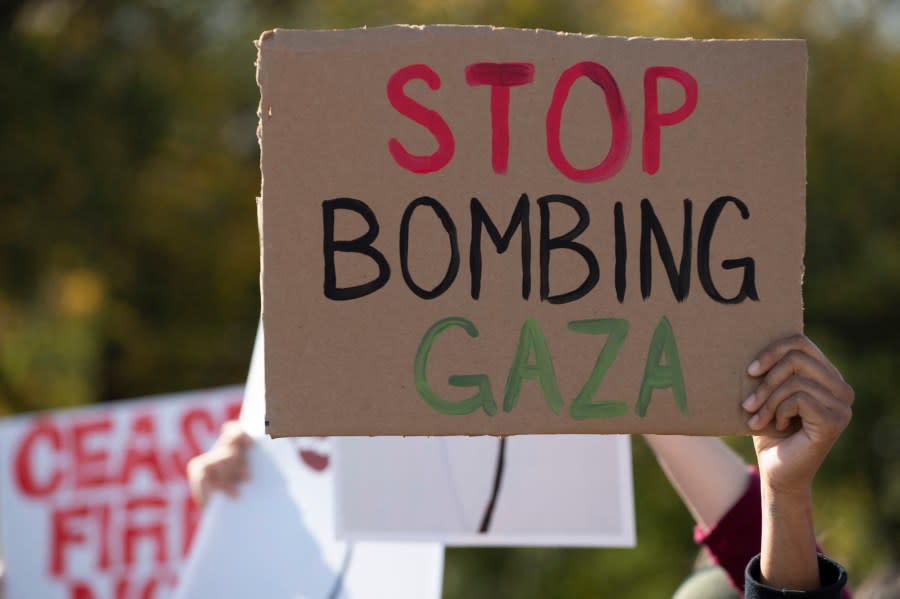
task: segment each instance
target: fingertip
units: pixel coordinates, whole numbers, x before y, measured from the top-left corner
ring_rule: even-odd
[[[742,403],[742,408],[746,411],[752,411],[754,405],[756,401],[756,395],[757,394],[753,393],[747,397]]]
[[[762,366],[759,360],[753,360],[747,368],[747,373],[751,376],[755,376],[753,377],[759,376],[762,372]]]
[[[759,414],[754,414],[748,421],[748,426],[754,430],[758,430],[761,426],[761,418]]]

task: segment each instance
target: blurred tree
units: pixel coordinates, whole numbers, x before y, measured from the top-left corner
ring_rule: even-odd
[[[621,0],[604,2],[529,0],[384,0],[375,4],[344,0],[309,0],[293,3],[240,0],[6,0],[0,14],[0,196],[0,414],[228,383],[244,379],[258,311],[258,247],[254,200],[259,188],[253,39],[270,27],[342,27],[407,22],[483,23],[623,35],[718,37],[802,37],[809,40],[810,62],[808,132],[808,244],[805,286],[807,331],[831,355],[858,392],[854,420],[817,481],[817,506],[829,549],[850,566],[857,580],[884,559],[900,560],[900,404],[893,399],[892,374],[899,372],[900,232],[900,3],[886,0]],[[639,533],[638,550],[452,550],[447,557],[446,597],[574,597],[599,595],[612,588],[622,597],[661,597],[671,593],[693,560],[689,518],[639,439],[634,449]],[[746,438],[734,443],[747,454]]]

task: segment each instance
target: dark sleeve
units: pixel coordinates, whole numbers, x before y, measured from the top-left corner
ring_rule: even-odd
[[[694,541],[705,546],[713,562],[723,568],[735,589],[740,590],[745,588],[745,570],[748,562],[760,552],[760,543],[762,527],[760,481],[758,470],[753,466],[748,466],[749,480],[744,493],[741,497],[719,522],[709,529],[696,525],[694,531]],[[844,588],[840,595],[841,599],[853,599],[849,588]]]
[[[821,588],[803,591],[779,589],[767,586],[760,582],[760,559],[758,555],[751,560],[747,566],[745,574],[745,599],[799,598],[808,599],[839,599],[847,582],[847,572],[841,565],[821,554],[818,554],[818,560]]]
[[[760,479],[757,469],[751,466],[748,470],[748,483],[744,493],[726,514],[709,530],[697,525],[694,531],[694,540],[706,547],[712,560],[724,569],[735,589],[739,590],[744,588],[744,573],[748,562],[760,552],[761,524],[761,510]]]

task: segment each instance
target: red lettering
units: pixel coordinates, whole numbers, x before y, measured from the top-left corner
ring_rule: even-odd
[[[171,457],[174,464],[174,471],[178,473],[181,478],[186,478],[186,470],[188,461],[193,457],[203,452],[213,441],[218,427],[215,419],[209,411],[203,408],[197,407],[187,411],[182,415],[180,423],[181,437],[183,444],[171,452]],[[239,410],[241,404],[237,404]]]
[[[158,592],[162,585],[165,581],[170,588],[174,588],[175,584],[172,576],[164,571],[154,573],[154,575],[142,581],[137,580],[133,575],[126,574],[117,579],[115,587],[115,599],[153,599],[154,597],[170,594]]]
[[[66,572],[66,554],[71,545],[82,545],[84,549],[89,550],[96,555],[96,566],[98,570],[105,571],[111,567],[110,532],[112,510],[108,504],[103,503],[98,505],[83,504],[53,511],[51,517],[51,548],[52,554],[50,568],[51,574],[58,576]],[[80,526],[75,526],[75,521],[81,521]],[[89,527],[92,534],[85,534]]]
[[[157,595],[156,591],[159,584],[159,581],[155,579],[150,579],[145,583],[140,595],[140,599],[152,599]]]
[[[239,418],[242,405],[242,396],[233,402],[229,402],[226,408],[226,420],[235,420]]]
[[[165,475],[161,461],[154,415],[150,413],[145,413],[137,416],[131,423],[131,432],[125,452],[125,461],[120,476],[120,483],[126,485],[130,482],[134,471],[139,468],[145,468],[149,470],[161,486],[165,481]]]
[[[69,584],[69,599],[94,599],[98,597],[109,596],[115,599],[151,599],[168,593],[160,592],[162,585],[167,584],[170,588],[174,588],[174,581],[172,576],[165,572],[155,574],[144,580],[137,579],[133,574],[125,573],[120,575],[110,582],[111,596],[103,593],[95,593],[89,583],[85,581],[74,581]]]
[[[110,549],[111,527],[112,507],[107,503],[102,503],[94,508],[98,513],[100,522],[99,543],[97,562],[99,570],[105,571],[109,569],[111,565],[111,553]]]
[[[83,530],[71,528],[72,520],[83,520],[91,514],[88,506],[78,506],[68,509],[54,511],[52,515],[51,538],[52,557],[51,566],[51,573],[55,576],[61,576],[66,570],[66,552],[70,545],[83,544],[86,540]]]
[[[501,174],[507,172],[509,148],[509,115],[510,87],[533,83],[534,71],[533,63],[510,63],[477,63],[468,65],[465,70],[467,83],[471,86],[484,85],[491,85],[492,166],[494,172]]]
[[[183,438],[189,449],[189,458],[199,454],[206,450],[206,446],[214,437],[217,427],[215,419],[209,411],[203,408],[198,407],[188,411],[182,416],[181,423],[181,431]],[[198,426],[202,429],[200,433],[201,438],[198,438],[197,430]],[[201,440],[204,435],[205,439]]]
[[[182,501],[182,529],[183,533],[182,546],[182,558],[188,555],[192,541],[198,527],[202,512],[198,505],[195,502],[190,494],[187,494]]]
[[[685,120],[695,109],[698,99],[698,86],[696,80],[689,73],[675,67],[661,66],[647,68],[644,75],[644,113],[643,150],[643,170],[649,174],[654,174],[659,170],[660,154],[660,135],[661,127],[675,125]],[[657,80],[664,77],[675,81],[680,84],[684,91],[685,97],[683,104],[673,112],[659,113]]]
[[[568,178],[578,182],[589,183],[605,180],[618,173],[624,164],[630,150],[631,140],[630,127],[626,110],[619,90],[614,78],[605,67],[597,63],[587,61],[576,64],[563,72],[556,84],[546,118],[547,151],[550,159],[560,172]],[[586,169],[579,169],[570,164],[566,158],[561,147],[560,132],[562,113],[572,86],[580,77],[586,77],[603,90],[612,128],[612,133],[610,147],[604,160],[594,167]]]
[[[129,566],[136,562],[137,556],[136,544],[142,539],[148,539],[155,547],[154,559],[157,564],[163,564],[167,561],[166,530],[167,502],[163,496],[147,496],[128,500],[125,506],[125,523],[123,529],[124,563]]]
[[[58,465],[52,469],[49,478],[44,481],[38,480],[33,469],[38,461],[33,453],[39,440],[43,438],[45,442],[53,452],[58,454],[62,445],[62,439],[58,430],[50,421],[41,420],[36,422],[19,446],[14,459],[15,480],[20,490],[26,495],[33,497],[40,497],[49,495],[55,492],[63,478],[63,474]]]
[[[110,480],[107,471],[108,452],[102,448],[90,450],[86,443],[89,438],[102,434],[109,433],[112,429],[112,422],[109,416],[104,416],[96,420],[75,423],[72,428],[72,455],[73,453],[76,486],[80,488],[102,486]]]
[[[95,599],[96,596],[93,592],[91,588],[86,582],[79,581],[71,584],[69,590],[69,595],[71,599]]]
[[[438,148],[433,154],[420,156],[409,153],[396,138],[389,139],[389,151],[398,165],[415,173],[428,173],[440,170],[450,162],[455,150],[455,142],[450,128],[438,112],[425,107],[406,95],[404,85],[414,79],[421,79],[433,90],[439,89],[441,84],[439,75],[425,64],[415,64],[401,68],[390,77],[387,86],[387,96],[392,106],[400,113],[429,130],[438,143]]]

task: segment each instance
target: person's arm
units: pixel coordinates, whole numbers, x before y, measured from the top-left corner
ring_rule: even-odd
[[[838,371],[815,345],[803,335],[776,341],[757,356],[748,368],[748,373],[760,380],[758,387],[742,404],[751,416],[747,424],[755,432],[754,441],[759,466],[762,494],[762,540],[758,566],[759,580],[747,579],[748,591],[753,583],[772,589],[807,590],[836,585],[839,594],[842,581],[823,580],[821,574],[827,565],[817,554],[812,515],[812,482],[815,474],[829,451],[849,422],[854,395],[852,388],[846,384]]]
[[[695,519],[694,540],[705,547],[712,561],[722,567],[735,590],[740,591],[745,587],[745,572],[748,561],[760,552],[761,517],[759,477],[755,468],[749,468],[732,449],[719,438],[645,435],[646,439],[663,471]]]
[[[750,476],[743,460],[720,439],[715,437],[698,437],[671,435],[643,435],[653,451],[661,468],[697,523],[706,529],[712,528],[725,516],[744,494],[749,483]]]
[[[223,425],[221,434],[210,450],[191,459],[187,466],[187,476],[191,494],[197,504],[203,506],[214,491],[219,490],[232,497],[237,497],[239,484],[250,478],[246,462],[246,450],[252,443],[251,437],[245,433],[237,421],[228,421]]]

